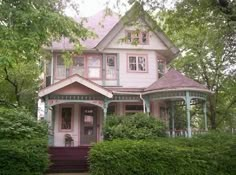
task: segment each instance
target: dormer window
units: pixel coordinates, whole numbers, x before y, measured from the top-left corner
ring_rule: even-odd
[[[142,31],[138,32],[140,31],[127,31],[126,34],[127,43],[136,44],[138,44],[143,45],[148,44],[148,38],[149,40],[148,32]]]

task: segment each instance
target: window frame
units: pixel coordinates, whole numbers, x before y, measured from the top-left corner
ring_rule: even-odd
[[[85,56],[86,58],[85,63],[86,61],[85,67],[85,71],[86,73],[85,78],[87,78],[91,80],[101,80],[102,78],[102,56],[100,55],[93,54],[89,54]],[[92,56],[96,57],[100,59],[100,65],[98,67],[94,66],[88,66],[88,61],[89,57],[90,57]],[[100,73],[99,77],[89,77],[89,68],[99,68],[99,73]]]
[[[66,73],[67,69],[64,64],[65,70],[65,77],[62,77],[58,76],[58,66],[57,68],[58,64],[57,66],[58,60],[58,58],[59,56],[63,59],[61,56],[63,55],[61,54],[56,54],[55,57],[54,72],[53,70],[55,78],[55,79],[59,79],[58,80],[66,78]]]
[[[102,78],[102,71],[103,67],[102,69],[103,62],[102,55],[98,54],[89,54],[85,55],[81,54],[83,55],[76,55],[72,57],[74,58],[79,57],[83,57],[84,61],[84,76],[82,76],[82,77],[92,80],[101,80]],[[95,57],[100,59],[100,63],[98,67],[95,68],[99,68],[99,77],[89,77],[88,74],[89,70],[88,61],[88,57]],[[62,55],[62,53],[56,53],[54,57],[55,63],[53,63],[53,72],[55,76],[54,80],[61,80],[67,78],[66,72],[65,72],[65,75],[66,76],[62,77],[58,76],[57,64],[58,60],[57,62],[58,57]],[[68,70],[68,75],[69,73],[68,77],[69,76],[73,75],[73,70],[72,72],[73,66],[72,64],[69,68],[65,68],[65,70],[66,71]],[[94,66],[90,67],[92,66],[89,67],[91,68]]]
[[[59,106],[59,117],[58,128],[59,132],[72,132],[74,129],[74,105],[70,104],[62,104],[60,105]],[[62,109],[65,108],[71,108],[71,129],[62,129]]]
[[[146,54],[127,54],[127,72],[132,73],[148,73],[148,55]],[[139,70],[139,65],[138,58],[141,57],[145,58],[145,71],[143,71]],[[135,62],[136,66],[136,70],[132,70],[130,69],[130,65],[129,58],[131,57],[136,57],[136,64]]]
[[[138,38],[138,42],[137,45],[149,45],[149,40],[150,36],[148,31],[141,31],[137,32],[134,30],[126,30],[125,33],[126,43],[131,44],[136,44],[135,41]],[[143,33],[146,33],[146,41],[144,44],[143,39]],[[129,35],[130,33],[130,40],[129,38],[128,34]],[[134,35],[138,35],[138,37],[137,36]]]
[[[105,63],[105,79],[108,80],[117,80],[117,55],[113,54],[108,54],[104,57],[106,58]],[[107,75],[108,67],[107,62],[108,64],[107,60],[108,62],[108,57],[110,56],[114,56],[114,65],[115,77],[113,78],[108,78]]]

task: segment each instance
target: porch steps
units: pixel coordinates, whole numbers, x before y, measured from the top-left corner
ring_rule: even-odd
[[[81,146],[77,147],[50,147],[49,149],[50,159],[52,164],[49,168],[47,172],[52,173],[58,173],[81,172],[88,172],[88,154],[90,147],[88,146]]]

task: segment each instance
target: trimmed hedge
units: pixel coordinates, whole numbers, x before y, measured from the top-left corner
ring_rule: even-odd
[[[165,137],[166,135],[166,125],[161,121],[155,118],[143,113],[137,113],[133,115],[123,116],[115,116],[117,115],[112,116],[108,116],[105,123],[104,132],[104,140],[123,139],[130,139],[134,140],[147,139],[155,139],[159,137]]]
[[[49,163],[47,151],[47,143],[44,142],[46,141],[40,140],[21,140],[23,141],[15,140],[0,140],[0,174],[3,175],[15,175],[19,174],[30,175],[40,175],[44,173],[47,168]]]
[[[90,167],[90,171],[92,175],[147,175],[222,175],[235,175],[236,169],[236,136],[210,135],[191,139],[175,139],[165,138],[149,141],[142,140],[138,141],[130,140],[121,140],[105,141],[94,146],[91,150],[89,155]]]

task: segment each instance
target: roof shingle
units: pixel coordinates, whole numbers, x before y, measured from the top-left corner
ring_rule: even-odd
[[[205,86],[185,76],[179,72],[173,69],[170,69],[165,75],[155,82],[145,89],[145,92],[149,91],[168,90],[189,89],[196,89],[210,92]]]

